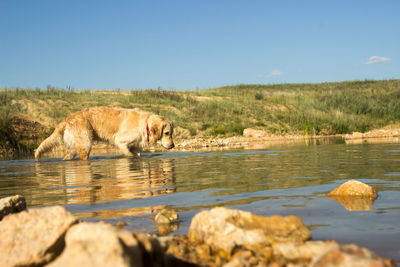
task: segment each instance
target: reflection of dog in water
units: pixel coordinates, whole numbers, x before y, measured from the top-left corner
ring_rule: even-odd
[[[63,142],[68,151],[63,160],[72,160],[77,154],[83,160],[87,160],[90,153],[93,141],[97,140],[109,142],[117,146],[124,155],[130,156],[135,155],[140,156],[141,149],[151,144],[155,144],[160,140],[163,147],[170,149],[174,147],[172,136],[173,132],[173,124],[164,117],[136,109],[129,109],[102,107],[95,107],[79,111],[71,115],[62,121],[56,128],[52,134],[39,145],[35,152],[35,159],[39,160],[41,154],[51,149],[58,144]]]
[[[174,161],[171,159],[155,159],[150,161],[133,158],[119,158],[115,159],[102,161],[71,161],[58,165],[52,171],[57,176],[62,178],[58,180],[53,180],[52,186],[62,188],[59,197],[66,201],[59,204],[94,204],[122,200],[137,199],[170,194],[176,192],[175,176],[174,171]],[[146,206],[144,207],[138,207],[126,210],[107,210],[97,211],[97,213],[102,213],[102,217],[115,217],[129,215],[149,214],[163,208],[163,206]],[[39,176],[48,172],[49,164],[37,164],[37,172]],[[84,217],[100,216],[97,214],[80,215]],[[54,168],[53,163],[50,167]]]

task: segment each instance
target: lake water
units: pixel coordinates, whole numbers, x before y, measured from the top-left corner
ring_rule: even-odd
[[[262,216],[281,215],[298,215],[310,229],[314,240],[325,240],[334,239],[343,244],[352,243],[368,248],[385,257],[390,257],[400,263],[400,143],[368,144],[348,144],[338,142],[330,144],[317,144],[278,145],[258,150],[225,150],[206,152],[146,153],[140,160],[115,156],[93,156],[90,161],[63,161],[59,158],[44,159],[38,164],[33,159],[6,161],[0,161],[0,198],[16,194],[24,195],[30,208],[54,205],[62,205],[77,216],[86,221],[106,221],[112,223],[120,221],[127,223],[125,229],[142,232],[156,232],[157,228],[151,219],[159,210],[166,207],[175,209],[180,214],[181,223],[173,229],[173,234],[186,234],[192,217],[200,210],[220,206],[242,209]],[[340,203],[327,197],[327,193],[349,179],[357,179],[374,187],[378,192],[378,199],[373,203]]]

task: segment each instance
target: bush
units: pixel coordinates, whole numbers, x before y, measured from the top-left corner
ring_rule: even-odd
[[[255,99],[258,100],[263,100],[264,97],[263,97],[262,93],[258,92],[255,94]]]

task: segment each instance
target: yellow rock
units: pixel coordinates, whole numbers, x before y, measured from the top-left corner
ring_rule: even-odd
[[[373,210],[373,201],[377,198],[377,194],[373,187],[363,183],[356,180],[350,180],[337,188],[331,191],[328,195],[329,197],[344,206],[347,210],[352,211]]]
[[[377,193],[374,189],[374,188],[368,185],[356,180],[350,180],[348,181],[337,188],[331,191],[328,195],[329,196],[337,196],[350,197],[348,196],[357,197],[366,197],[374,199],[378,198],[377,197]]]

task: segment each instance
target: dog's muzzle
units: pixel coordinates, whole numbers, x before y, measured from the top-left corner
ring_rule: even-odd
[[[175,147],[174,143],[173,145],[172,143],[171,146],[167,149],[171,149]]]
[[[173,143],[169,146],[164,148],[168,149],[171,149],[175,147],[174,143]]]

